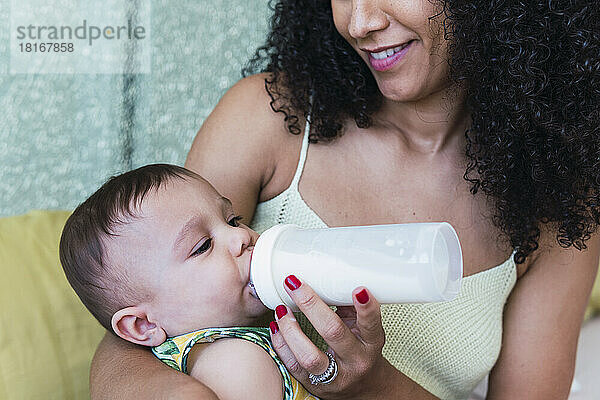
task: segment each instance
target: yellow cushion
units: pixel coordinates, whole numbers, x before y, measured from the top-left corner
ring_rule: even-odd
[[[61,230],[70,212],[63,211],[34,211],[25,215],[0,219],[0,399],[89,399],[88,379],[90,362],[96,347],[104,333],[103,329],[86,310],[69,285],[60,266],[58,255],[58,246]]]

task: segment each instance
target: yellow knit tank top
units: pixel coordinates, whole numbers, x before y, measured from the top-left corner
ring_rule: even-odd
[[[382,305],[383,326],[386,334],[386,343],[383,349],[383,356],[401,372],[441,399],[467,399],[474,388],[490,371],[497,359],[501,348],[503,313],[505,303],[516,281],[516,266],[513,253],[509,259],[495,267],[464,278],[460,293],[453,301],[441,303]],[[308,145],[309,122],[307,120],[298,166],[291,185],[279,195],[267,201],[258,204],[250,226],[260,233],[274,225],[291,223],[307,228],[322,228],[327,226],[303,200],[298,190],[298,186],[305,162]],[[326,348],[325,343],[303,315],[298,314],[297,318],[304,331],[322,349]]]

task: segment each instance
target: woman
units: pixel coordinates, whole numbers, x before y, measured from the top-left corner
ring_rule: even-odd
[[[266,73],[246,78],[230,89],[200,129],[185,165],[201,174],[234,203],[234,208],[259,232],[276,223],[292,222],[307,226],[335,226],[434,221],[449,221],[457,230],[463,250],[465,280],[458,300],[444,304],[384,306],[380,323],[376,299],[359,298],[355,315],[350,308],[333,313],[302,282],[291,282],[291,296],[332,349],[339,373],[329,384],[311,385],[309,374],[318,375],[333,365],[330,357],[310,342],[286,308],[279,310],[272,340],[290,371],[313,393],[325,399],[466,398],[477,382],[489,373],[488,399],[566,399],[573,375],[578,334],[598,263],[600,244],[595,232],[598,224],[600,148],[598,134],[600,83],[598,4],[580,1],[560,2],[449,1],[409,0],[277,0],[272,30],[266,45],[258,51],[249,71],[254,72],[266,61]],[[178,394],[214,399],[207,388],[166,370],[141,350],[132,349],[107,337],[101,344],[92,367],[92,397],[118,398],[146,383],[147,394],[173,393],[173,387],[184,387]],[[315,343],[323,344],[305,322],[299,320]],[[119,350],[128,357],[110,356]]]

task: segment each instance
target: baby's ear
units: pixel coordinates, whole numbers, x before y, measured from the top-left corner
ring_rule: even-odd
[[[135,306],[131,306],[120,310],[113,314],[111,324],[114,331],[119,337],[136,344],[147,346],[157,346],[163,343],[166,339],[166,332],[158,325],[149,321],[147,314],[142,308]]]

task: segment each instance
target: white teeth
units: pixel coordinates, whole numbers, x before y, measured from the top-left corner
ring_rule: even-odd
[[[371,53],[371,54],[374,59],[379,60],[384,59],[388,57],[387,52],[388,51],[384,51],[376,53]]]
[[[393,48],[390,48],[386,50],[384,50],[380,52],[375,53],[371,53],[372,57],[377,60],[381,60],[391,56],[404,48],[409,44],[407,42],[407,44]]]

